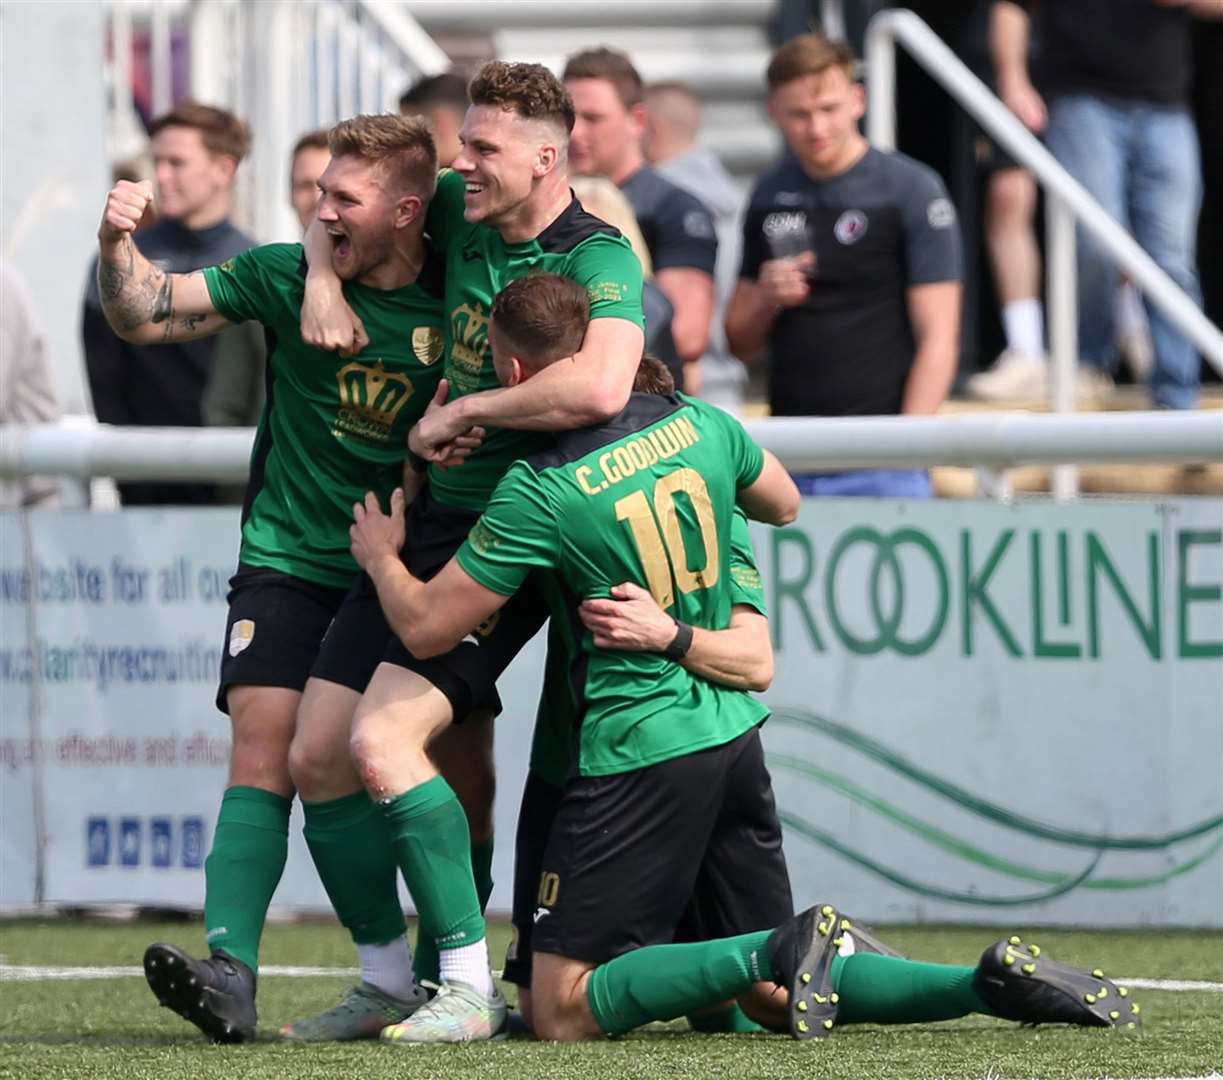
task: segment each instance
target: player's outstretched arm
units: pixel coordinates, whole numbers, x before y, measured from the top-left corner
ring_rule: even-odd
[[[448,652],[505,604],[508,598],[489,590],[472,579],[453,558],[429,583],[413,577],[399,556],[405,537],[405,496],[401,488],[392,493],[390,515],[383,513],[374,492],[367,493],[365,503],[354,504],[354,524],[350,530],[352,556],[371,577],[389,625],[408,649],[421,660]]]
[[[721,631],[691,627],[692,637],[688,651],[678,662],[688,670],[713,682],[741,690],[763,691],[770,685],[775,667],[767,618],[750,605],[743,604],[734,606],[729,626]],[[596,646],[605,649],[664,653],[681,632],[680,624],[660,608],[650,593],[634,583],[625,583],[611,588],[612,599],[589,599],[581,604],[580,615]]]
[[[137,345],[186,341],[214,334],[232,324],[215,310],[202,273],[168,274],[147,260],[135,245],[133,236],[154,195],[149,181],[136,183],[120,179],[110,193],[99,231],[98,281],[103,311],[110,326],[120,338]]]
[[[764,466],[756,480],[750,485],[738,491],[737,502],[750,519],[776,526],[788,524],[796,519],[801,501],[801,496],[792,478],[774,455],[766,450],[764,454]]]

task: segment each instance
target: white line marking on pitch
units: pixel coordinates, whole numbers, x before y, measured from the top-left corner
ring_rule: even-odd
[[[0,964],[0,981],[23,981],[80,979],[84,980],[143,976],[143,969],[138,966],[43,966]],[[1113,979],[1116,983],[1137,989],[1146,989],[1175,992],[1223,992],[1223,982],[1192,980],[1169,980],[1121,977]],[[353,977],[359,974],[358,969],[344,967],[292,966],[271,965],[260,967],[260,976],[303,977]]]

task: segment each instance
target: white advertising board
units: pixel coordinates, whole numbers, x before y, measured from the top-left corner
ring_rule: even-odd
[[[1216,500],[1016,505],[809,500],[794,526],[755,532],[778,656],[765,739],[782,817],[796,903],[828,899],[867,919],[1223,926],[1223,506]],[[125,902],[195,907],[203,902],[203,864],[226,775],[229,728],[212,703],[238,528],[235,511],[221,510],[33,513],[27,520],[35,565],[27,566],[20,518],[0,515],[0,904]],[[498,732],[497,883],[491,909],[509,909],[513,828],[542,668],[542,637],[506,673]],[[294,817],[289,863],[274,903],[291,907],[326,907]]]

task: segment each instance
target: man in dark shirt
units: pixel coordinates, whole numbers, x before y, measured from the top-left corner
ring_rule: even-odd
[[[945,398],[956,370],[961,294],[961,256],[955,211],[938,176],[906,156],[873,150],[857,126],[864,109],[864,90],[853,81],[853,56],[847,46],[810,33],[793,39],[776,52],[767,70],[770,115],[786,138],[790,153],[756,182],[744,222],[744,252],[738,283],[727,313],[727,336],[732,350],[743,362],[755,362],[767,346],[771,356],[770,403],[773,415],[832,416],[934,413]],[[925,471],[877,471],[797,476],[804,493],[928,497],[931,488]]]
[[[230,112],[187,101],[154,122],[151,129],[159,221],[136,235],[137,246],[146,257],[168,272],[183,273],[223,262],[253,246],[253,241],[230,223],[234,176],[250,144],[247,126]],[[203,396],[218,348],[258,348],[260,343],[241,331],[226,337],[155,347],[131,345],[120,340],[106,323],[97,286],[96,265],[91,272],[84,304],[82,331],[88,377],[95,414],[100,422],[128,426],[201,426]],[[136,483],[119,485],[123,504],[200,504],[214,501],[215,488],[202,484]],[[252,366],[262,357],[251,356]]]
[[[1196,270],[1195,233],[1201,190],[1198,141],[1187,103],[1191,74],[1190,13],[1223,18],[1223,2],[1215,0],[996,0],[992,10],[990,42],[1001,98],[1032,131],[1044,132],[1049,150],[1195,301],[1200,298]],[[1078,232],[1079,352],[1092,372],[1109,374],[1117,362],[1113,315],[1120,271],[1092,236],[1081,228]],[[1197,402],[1200,371],[1196,349],[1156,306],[1147,304],[1155,357],[1149,387],[1156,406],[1191,409]],[[1032,22],[1043,46],[1034,84],[1029,74],[1026,47]]]
[[[647,165],[642,147],[645,118],[643,82],[627,55],[603,48],[578,53],[568,59],[562,78],[574,102],[576,118],[569,149],[571,170],[577,175],[605,175],[620,187],[632,206],[653,262],[654,280],[674,307],[671,329],[677,353],[684,366],[683,388],[690,393],[699,391],[699,362],[708,347],[715,302],[714,283],[717,243],[713,216],[700,200],[669,181]]]

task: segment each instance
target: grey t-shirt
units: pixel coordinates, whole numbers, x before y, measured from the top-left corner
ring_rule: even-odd
[[[804,304],[780,312],[769,338],[771,356],[770,401],[774,415],[887,415],[899,413],[914,354],[914,337],[908,314],[906,291],[915,285],[962,279],[961,246],[955,211],[940,177],[929,168],[901,154],[869,149],[858,162],[840,176],[818,182],[807,176],[791,154],[757,181],[745,217],[741,278],[755,281],[763,261],[812,249],[817,259],[810,296]]]

